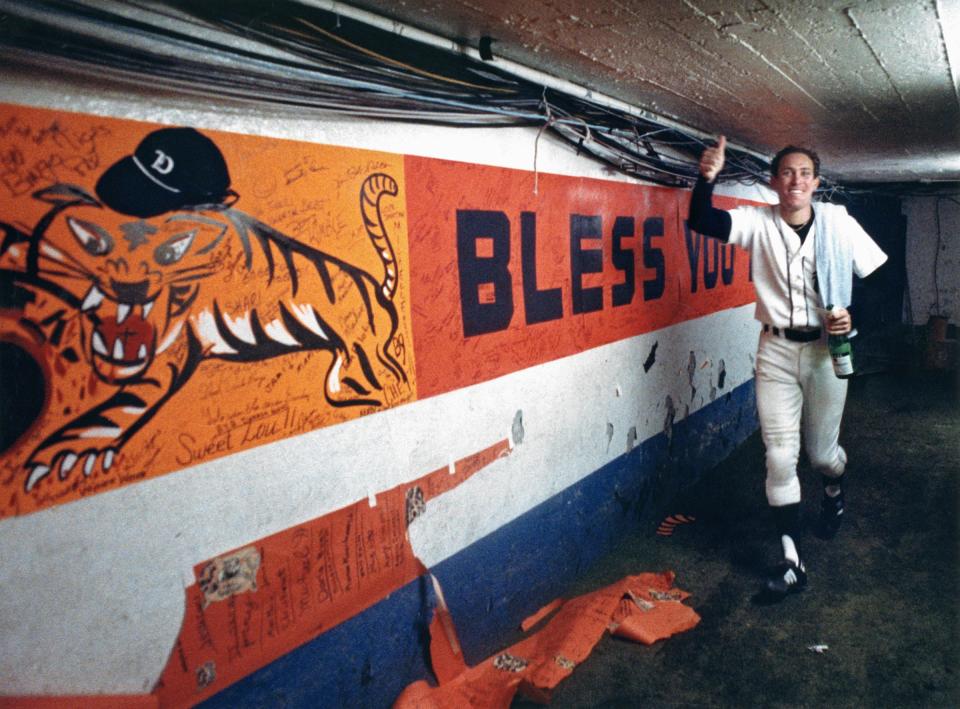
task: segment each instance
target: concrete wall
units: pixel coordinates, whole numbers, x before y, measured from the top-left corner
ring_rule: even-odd
[[[907,218],[906,264],[908,286],[905,319],[909,324],[924,325],[932,315],[946,316],[950,323],[956,324],[960,315],[960,279],[956,276],[960,268],[960,205],[954,197],[910,197],[903,200],[903,211]]]
[[[642,519],[662,496],[714,464],[755,428],[752,379],[756,332],[745,254],[714,249],[683,229],[687,194],[622,179],[541,136],[534,175],[534,129],[459,129],[357,121],[77,83],[38,75],[8,74],[0,85],[0,153],[5,157],[1,220],[29,236],[48,206],[29,194],[56,182],[71,182],[91,193],[104,170],[162,124],[189,126],[212,138],[227,158],[240,209],[296,242],[284,252],[273,240],[275,279],[262,261],[236,266],[234,282],[218,271],[218,303],[234,305],[219,327],[206,292],[190,303],[173,292],[156,329],[173,343],[124,383],[119,363],[107,372],[91,341],[97,324],[82,302],[93,279],[109,286],[107,275],[77,276],[63,257],[87,233],[86,254],[96,256],[104,228],[131,263],[157,246],[150,230],[93,205],[45,230],[41,272],[67,294],[29,279],[28,241],[8,244],[0,263],[15,294],[39,295],[0,311],[2,342],[34,361],[40,389],[15,389],[7,376],[3,396],[26,398],[17,415],[33,410],[30,427],[0,453],[3,514],[0,525],[0,695],[150,695],[162,705],[257,706],[283,698],[293,706],[387,706],[407,683],[428,673],[423,639],[435,599],[420,562],[441,582],[471,664],[495,650],[522,617],[563,591],[564,584]],[[293,346],[309,337],[262,302],[282,285],[288,315],[313,323],[290,294],[290,275],[310,270],[282,262],[304,254],[303,243],[375,275],[368,300],[395,314],[395,329],[373,373],[346,361],[337,371],[337,348]],[[399,279],[387,306],[374,291],[388,279],[362,219],[361,183],[371,174],[389,173],[399,188],[374,204],[393,243]],[[337,300],[318,289],[316,333],[332,329],[348,342],[363,323],[330,315],[318,304]],[[147,400],[156,386],[169,393],[148,421],[141,421],[143,405],[115,399],[127,392]],[[223,324],[274,351],[241,361],[242,342],[224,338]],[[243,241],[232,233],[216,245],[233,244],[223,262],[242,264]],[[763,200],[755,189],[736,188],[728,196]],[[264,317],[259,334],[248,316],[258,306]],[[382,344],[364,335],[354,339],[372,351]],[[290,186],[300,179],[315,181],[311,192]],[[97,408],[106,420],[75,419]],[[253,259],[264,257],[251,235]],[[493,233],[506,223],[508,242]]]

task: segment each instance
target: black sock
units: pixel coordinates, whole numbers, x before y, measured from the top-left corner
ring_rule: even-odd
[[[828,497],[835,499],[843,495],[843,486],[845,474],[841,474],[839,477],[829,477],[825,475],[822,476],[822,481],[824,490],[824,494]]]
[[[781,538],[785,536],[789,537],[796,550],[798,561],[802,559],[799,548],[800,524],[800,502],[777,507],[772,507],[776,527],[778,534]]]

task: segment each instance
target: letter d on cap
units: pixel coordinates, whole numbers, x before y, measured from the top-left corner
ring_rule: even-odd
[[[159,149],[155,151],[156,157],[151,165],[152,169],[161,174],[166,175],[171,173],[175,166],[174,159]]]

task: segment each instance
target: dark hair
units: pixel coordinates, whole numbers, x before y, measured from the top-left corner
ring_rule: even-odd
[[[820,161],[819,157],[815,151],[811,149],[792,145],[788,145],[779,151],[775,156],[771,164],[771,174],[775,177],[777,176],[780,164],[783,158],[790,154],[798,153],[805,155],[810,158],[813,164],[814,172],[814,177],[819,177],[820,169]]]

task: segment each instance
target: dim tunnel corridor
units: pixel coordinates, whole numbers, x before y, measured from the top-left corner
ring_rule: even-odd
[[[820,497],[820,481],[801,458],[803,533],[801,547],[809,573],[808,589],[772,606],[755,605],[751,600],[778,551],[772,519],[763,497],[763,448],[758,431],[728,459],[678,495],[662,513],[695,516],[695,522],[677,525],[670,535],[656,534],[657,520],[646,523],[568,589],[567,598],[596,589],[627,575],[647,571],[675,570],[677,586],[693,594],[687,602],[703,617],[698,627],[649,647],[606,636],[553,696],[552,707],[943,707],[960,705],[958,622],[958,478],[960,474],[960,417],[957,374],[912,368],[860,376],[851,381],[841,440],[848,452],[847,517],[836,539],[823,542],[812,533]],[[536,706],[518,698],[512,707]]]

